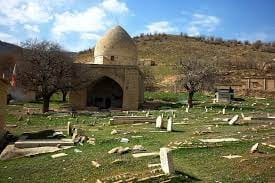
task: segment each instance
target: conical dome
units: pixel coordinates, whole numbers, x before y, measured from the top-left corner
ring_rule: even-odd
[[[136,65],[137,63],[137,48],[135,43],[128,33],[120,26],[117,26],[112,29],[108,31],[106,35],[96,44],[94,55],[95,59],[95,64],[102,64],[121,65]]]

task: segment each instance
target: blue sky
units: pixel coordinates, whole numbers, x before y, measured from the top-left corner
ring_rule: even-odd
[[[211,35],[228,39],[234,39],[254,41],[256,40],[271,41],[275,40],[275,0],[269,0],[66,0],[0,0],[0,40],[18,44],[23,41],[30,38],[46,39],[58,42],[66,49],[72,51],[78,51],[89,48],[94,46],[97,40],[110,28],[118,24],[122,25],[132,36],[138,35],[141,33],[155,32],[177,34],[181,32],[194,36],[203,35]]]

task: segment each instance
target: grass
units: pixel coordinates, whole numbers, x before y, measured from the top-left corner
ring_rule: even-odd
[[[135,126],[131,125],[109,126],[108,122],[111,116],[121,114],[119,113],[105,113],[99,117],[95,115],[77,115],[77,118],[52,114],[42,115],[44,114],[26,115],[24,107],[41,107],[39,103],[8,106],[7,119],[7,124],[17,124],[19,127],[9,129],[14,135],[19,135],[25,132],[30,132],[51,129],[59,129],[65,131],[67,122],[71,121],[75,127],[83,129],[87,136],[96,138],[96,145],[85,144],[84,146],[76,146],[83,153],[75,153],[74,148],[63,151],[69,155],[55,160],[50,157],[53,153],[26,158],[20,158],[12,160],[0,161],[0,182],[94,182],[98,179],[129,172],[131,174],[137,173],[145,175],[151,172],[147,165],[149,163],[159,163],[159,158],[149,158],[133,159],[130,153],[122,155],[109,155],[107,152],[111,149],[118,146],[132,147],[135,145],[140,144],[144,146],[148,152],[158,151],[162,147],[167,146],[172,142],[188,142],[194,144],[200,144],[199,139],[206,138],[215,138],[232,137],[242,139],[238,142],[234,142],[220,143],[222,147],[217,147],[182,149],[177,149],[172,152],[176,170],[181,177],[173,180],[173,182],[195,182],[200,180],[204,182],[263,182],[274,181],[275,163],[275,150],[264,146],[260,146],[260,150],[264,153],[249,154],[249,149],[257,142],[274,142],[274,122],[270,121],[249,121],[241,125],[230,126],[221,121],[214,121],[213,118],[222,118],[231,117],[242,112],[247,116],[265,116],[267,112],[275,114],[275,101],[267,99],[265,100],[257,100],[253,98],[245,98],[246,101],[234,103],[227,106],[227,115],[217,114],[225,106],[210,103],[212,97],[199,94],[195,96],[196,104],[194,108],[190,110],[190,113],[185,113],[185,109],[180,107],[174,108],[176,115],[175,122],[187,122],[189,125],[174,125],[175,132],[169,133],[150,133],[151,130],[156,130],[153,124],[147,124]],[[146,93],[145,95],[147,100],[163,100],[176,103],[179,101],[185,100],[186,94],[157,93]],[[164,113],[165,122],[167,117],[171,115],[170,111],[151,110],[150,113],[153,117]],[[114,136],[110,134],[113,129],[121,129],[130,132],[126,135],[119,134]],[[202,135],[195,134],[196,131],[205,131],[210,127],[215,132]],[[242,158],[232,159],[231,160],[221,157],[229,154],[242,156]],[[64,103],[58,103],[58,99],[55,99],[50,108],[58,108]],[[129,144],[123,144],[118,141],[121,137],[130,139]],[[98,161],[102,166],[98,168],[93,167],[91,161]],[[141,111],[137,112],[130,112],[130,114],[141,115],[145,115],[146,112]],[[124,160],[118,164],[111,164],[116,159]],[[205,113],[205,106],[213,109]],[[143,136],[143,138],[133,139],[132,136]],[[19,116],[23,117],[23,121],[18,121]],[[252,106],[253,102],[257,104]]]

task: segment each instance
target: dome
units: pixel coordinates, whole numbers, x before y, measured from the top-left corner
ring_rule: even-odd
[[[116,26],[107,32],[96,45],[94,55],[96,64],[105,64],[124,65],[136,65],[137,63],[137,48],[135,43],[128,33],[120,26]]]

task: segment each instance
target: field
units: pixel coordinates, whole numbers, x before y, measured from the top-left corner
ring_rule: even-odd
[[[174,131],[169,133],[155,133],[151,131],[158,131],[153,124],[109,126],[108,122],[112,116],[126,114],[121,112],[86,114],[77,114],[76,118],[66,115],[60,115],[56,113],[26,115],[26,107],[37,108],[41,107],[41,103],[33,103],[9,105],[7,111],[7,125],[17,124],[17,128],[8,128],[10,132],[18,136],[25,132],[32,132],[51,129],[66,131],[67,122],[71,121],[76,128],[84,129],[85,135],[96,138],[96,145],[86,144],[78,145],[71,149],[62,151],[69,155],[55,159],[51,158],[52,153],[3,161],[0,161],[0,182],[71,182],[96,182],[96,180],[126,173],[130,176],[146,177],[152,174],[152,168],[147,167],[148,163],[159,163],[159,157],[133,158],[131,153],[123,154],[108,154],[108,151],[117,146],[130,147],[141,144],[149,152],[156,152],[162,147],[168,146],[174,149],[172,152],[176,173],[174,177],[163,177],[159,179],[152,180],[148,182],[160,182],[167,179],[173,182],[194,182],[198,181],[207,182],[275,182],[275,149],[261,144],[265,143],[275,145],[275,126],[274,119],[264,120],[258,119],[249,121],[239,120],[237,125],[229,125],[221,118],[232,118],[234,115],[244,113],[245,116],[266,117],[268,113],[275,115],[275,101],[268,99],[258,99],[245,97],[243,102],[235,102],[226,106],[226,115],[220,114],[225,105],[212,104],[212,97],[200,94],[195,95],[195,106],[186,114],[184,103],[187,94],[146,93],[146,100],[151,101],[165,101],[158,109],[149,111],[151,116],[157,117],[163,113],[165,123],[171,114],[173,109],[176,116],[174,123]],[[236,142],[203,143],[198,139],[223,138],[234,137],[240,140]],[[59,102],[58,95],[52,99],[51,109],[58,110],[67,104]],[[260,143],[259,152],[251,154],[250,149],[256,143]],[[131,111],[127,114],[145,116],[147,109],[143,111]],[[111,135],[112,129],[120,129],[130,133]],[[222,156],[239,155],[241,158],[227,159]],[[120,142],[120,138],[127,138],[131,141],[126,144]],[[97,161],[102,167],[96,168],[92,165],[92,161]],[[73,150],[77,148],[83,152],[77,153]],[[139,138],[131,138],[134,136],[143,136]],[[205,113],[205,105],[209,110]],[[24,120],[18,120],[20,116]],[[118,159],[117,163],[111,163]]]

